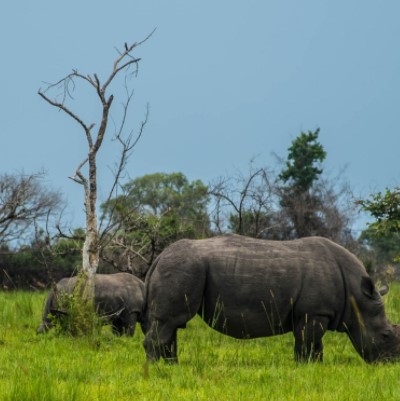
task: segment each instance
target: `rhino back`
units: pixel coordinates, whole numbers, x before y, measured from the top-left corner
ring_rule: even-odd
[[[123,309],[127,309],[131,312],[141,312],[143,305],[143,300],[144,284],[141,280],[129,273],[117,273],[113,274],[96,274],[95,303],[99,309],[104,313],[113,313]]]

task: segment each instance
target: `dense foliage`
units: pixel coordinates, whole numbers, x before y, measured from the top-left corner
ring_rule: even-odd
[[[323,163],[328,155],[319,140],[320,129],[314,131],[302,132],[289,145],[286,159],[282,159],[282,169],[277,173],[268,168],[251,165],[247,174],[239,172],[231,176],[223,177],[207,186],[199,180],[190,181],[182,172],[148,174],[131,180],[120,187],[119,194],[102,205],[101,227],[105,228],[99,240],[100,256],[99,271],[130,271],[142,278],[157,255],[168,245],[182,238],[201,238],[231,232],[264,239],[285,240],[314,235],[327,237],[347,247],[362,257],[370,272],[394,260],[400,253],[398,237],[400,224],[400,189],[377,194],[357,203],[375,219],[364,232],[357,243],[351,232],[351,222],[354,215],[355,205],[350,188],[338,176],[331,180],[324,174]],[[55,279],[72,274],[81,262],[85,231],[81,229],[60,229],[61,223],[57,221],[57,229],[49,232],[49,221],[42,219],[58,210],[59,195],[41,186],[41,177],[33,176],[29,179],[4,175],[0,180],[1,207],[0,216],[0,284],[4,288],[35,287],[47,286]],[[25,207],[15,209],[15,213],[23,219],[13,221],[13,212],[6,213],[8,199],[13,199],[16,206],[26,199]],[[20,241],[9,243],[5,239],[17,237]],[[22,238],[29,227],[31,236]],[[35,214],[26,214],[30,206]],[[1,220],[3,210],[3,226]]]
[[[368,212],[374,220],[368,224],[367,229],[363,231],[360,237],[360,241],[369,247],[371,256],[375,260],[374,263],[379,267],[400,262],[400,186],[392,190],[386,189],[384,193],[379,192],[366,199],[357,201],[364,211]]]

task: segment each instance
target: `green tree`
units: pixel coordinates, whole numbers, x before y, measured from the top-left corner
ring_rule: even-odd
[[[115,264],[124,265],[132,269],[137,275],[142,276],[157,255],[169,244],[181,238],[201,238],[209,235],[209,219],[207,211],[208,197],[208,188],[199,180],[191,182],[180,172],[171,174],[161,173],[150,174],[134,179],[123,186],[123,195],[117,197],[102,205],[103,211],[114,227],[112,233],[113,239],[110,243],[106,252],[103,256],[108,260],[120,260]]]
[[[330,238],[341,243],[347,243],[351,238],[349,227],[350,217],[349,211],[340,207],[340,201],[348,196],[350,190],[346,185],[339,189],[336,182],[332,184],[330,181],[321,177],[323,172],[322,164],[328,154],[318,140],[320,129],[314,131],[302,132],[292,143],[288,150],[288,155],[285,167],[277,177],[283,185],[278,185],[279,201],[281,208],[280,225],[283,238],[287,239],[318,235]]]
[[[302,132],[298,137],[293,140],[292,144],[288,149],[288,157],[286,163],[286,168],[280,173],[279,178],[285,183],[289,184],[292,188],[301,193],[308,191],[319,177],[323,171],[320,164],[325,160],[327,154],[322,146],[318,141],[320,129],[318,128],[315,132],[309,131],[306,133]]]
[[[368,228],[361,233],[360,241],[366,243],[376,251],[377,255],[377,263],[385,263],[391,261],[400,262],[400,248],[399,244],[400,230],[400,187],[397,187],[392,190],[386,189],[384,193],[380,192],[370,196],[369,199],[359,200],[357,203],[362,209],[370,214],[376,220],[368,224]]]
[[[375,270],[392,263],[397,260],[400,254],[400,232],[396,232],[383,234],[384,233],[377,234],[376,230],[372,227],[368,225],[367,229],[363,230],[358,240],[361,244],[366,246],[369,254],[369,258],[374,266]]]
[[[381,234],[386,235],[392,233],[400,233],[400,187],[397,187],[392,190],[386,189],[384,193],[379,192],[376,194],[370,196],[370,199],[360,200],[357,203],[361,206],[363,210],[369,213],[375,220],[373,223],[369,224],[369,227],[375,231],[377,235]]]

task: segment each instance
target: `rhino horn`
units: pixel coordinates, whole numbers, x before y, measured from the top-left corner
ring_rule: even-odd
[[[68,314],[67,312],[60,310],[55,309],[51,309],[50,312],[53,315],[57,317],[63,316],[67,316]]]

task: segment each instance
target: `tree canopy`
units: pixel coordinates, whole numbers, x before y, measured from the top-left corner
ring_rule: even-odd
[[[110,242],[109,251],[111,246],[121,256],[126,259],[120,263],[127,265],[135,259],[143,262],[141,275],[161,251],[171,243],[182,238],[201,238],[209,235],[209,219],[207,210],[208,198],[208,189],[199,179],[191,182],[181,173],[155,173],[139,177],[129,182],[123,186],[123,194],[102,205],[103,212],[113,223],[115,240]],[[136,270],[135,265],[131,269]]]
[[[346,202],[345,207],[341,207],[341,200],[349,196],[349,189],[345,184],[342,188],[338,188],[337,183],[322,177],[323,170],[322,163],[325,159],[327,154],[322,145],[318,140],[320,129],[313,131],[301,132],[299,136],[293,140],[288,152],[287,160],[284,168],[278,176],[279,181],[278,188],[281,210],[281,230],[286,239],[297,238],[315,235],[327,237],[341,243],[346,243],[350,236],[349,224],[351,211],[350,203]]]
[[[364,200],[359,200],[358,204],[376,220],[368,225],[368,226],[378,234],[386,235],[392,233],[400,233],[400,187],[397,187],[392,190],[386,189],[384,193],[379,192],[369,197],[371,198]]]

